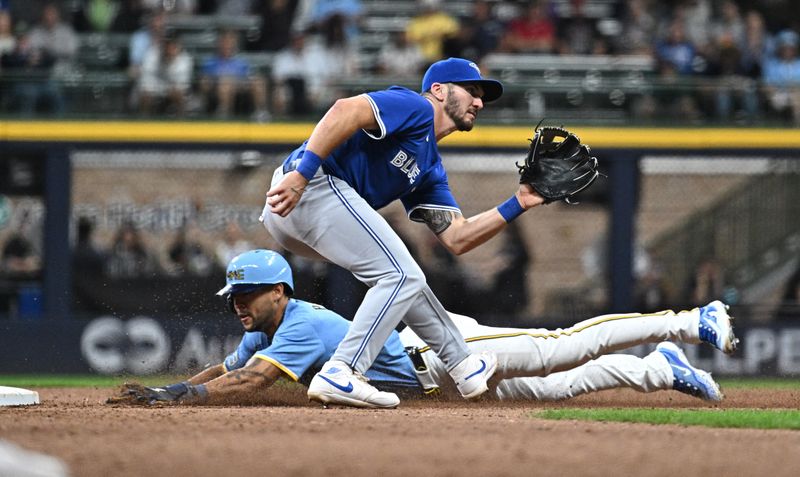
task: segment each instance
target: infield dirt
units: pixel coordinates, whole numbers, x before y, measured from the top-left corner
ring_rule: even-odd
[[[472,476],[592,475],[603,476],[721,476],[726,475],[795,476],[800,468],[800,431],[756,430],[543,420],[532,416],[537,410],[567,407],[800,408],[800,390],[730,390],[724,403],[715,406],[672,391],[645,395],[626,390],[604,392],[559,403],[521,402],[458,402],[405,400],[397,410],[381,411],[340,408],[323,409],[307,402],[304,393],[290,389],[271,395],[280,405],[237,407],[174,406],[149,408],[103,404],[114,389],[60,389],[39,389],[41,405],[29,407],[0,408],[0,438],[63,459],[74,476],[159,475],[182,476],[407,476],[426,475],[463,477]]]

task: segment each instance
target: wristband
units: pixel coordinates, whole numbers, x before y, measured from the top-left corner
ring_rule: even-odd
[[[322,163],[322,158],[310,150],[306,149],[296,169],[299,173],[309,181],[313,178]]]
[[[200,400],[204,400],[208,396],[208,392],[207,388],[205,384],[197,384],[199,385],[194,385],[190,387],[190,393],[194,396]]]
[[[507,223],[509,223],[523,213],[525,210],[520,204],[516,196],[512,196],[496,208]]]

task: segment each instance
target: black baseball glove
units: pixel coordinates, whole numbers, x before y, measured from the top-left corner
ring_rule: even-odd
[[[520,183],[528,184],[549,203],[562,200],[575,205],[574,196],[591,185],[601,173],[597,170],[598,160],[591,155],[589,147],[582,144],[577,136],[562,128],[556,127],[544,127],[536,129],[523,165],[517,164],[520,175]]]

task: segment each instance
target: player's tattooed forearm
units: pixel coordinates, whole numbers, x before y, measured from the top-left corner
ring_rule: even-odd
[[[430,230],[437,235],[445,231],[452,223],[454,219],[454,214],[452,211],[429,209],[424,209],[420,211],[420,217],[427,225]]]
[[[236,370],[229,373],[229,378],[237,381],[241,381],[245,380],[249,378],[254,378],[261,377],[261,373],[256,372],[248,370]]]

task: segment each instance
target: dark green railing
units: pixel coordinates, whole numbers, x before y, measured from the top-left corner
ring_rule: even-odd
[[[696,266],[705,259],[714,259],[726,272],[726,279],[740,294],[753,285],[779,268],[800,253],[800,171],[787,170],[781,166],[798,161],[780,161],[772,172],[757,176],[734,188],[708,207],[699,211],[671,230],[664,233],[648,247],[664,266],[664,276],[670,289],[683,290],[690,281]]]

